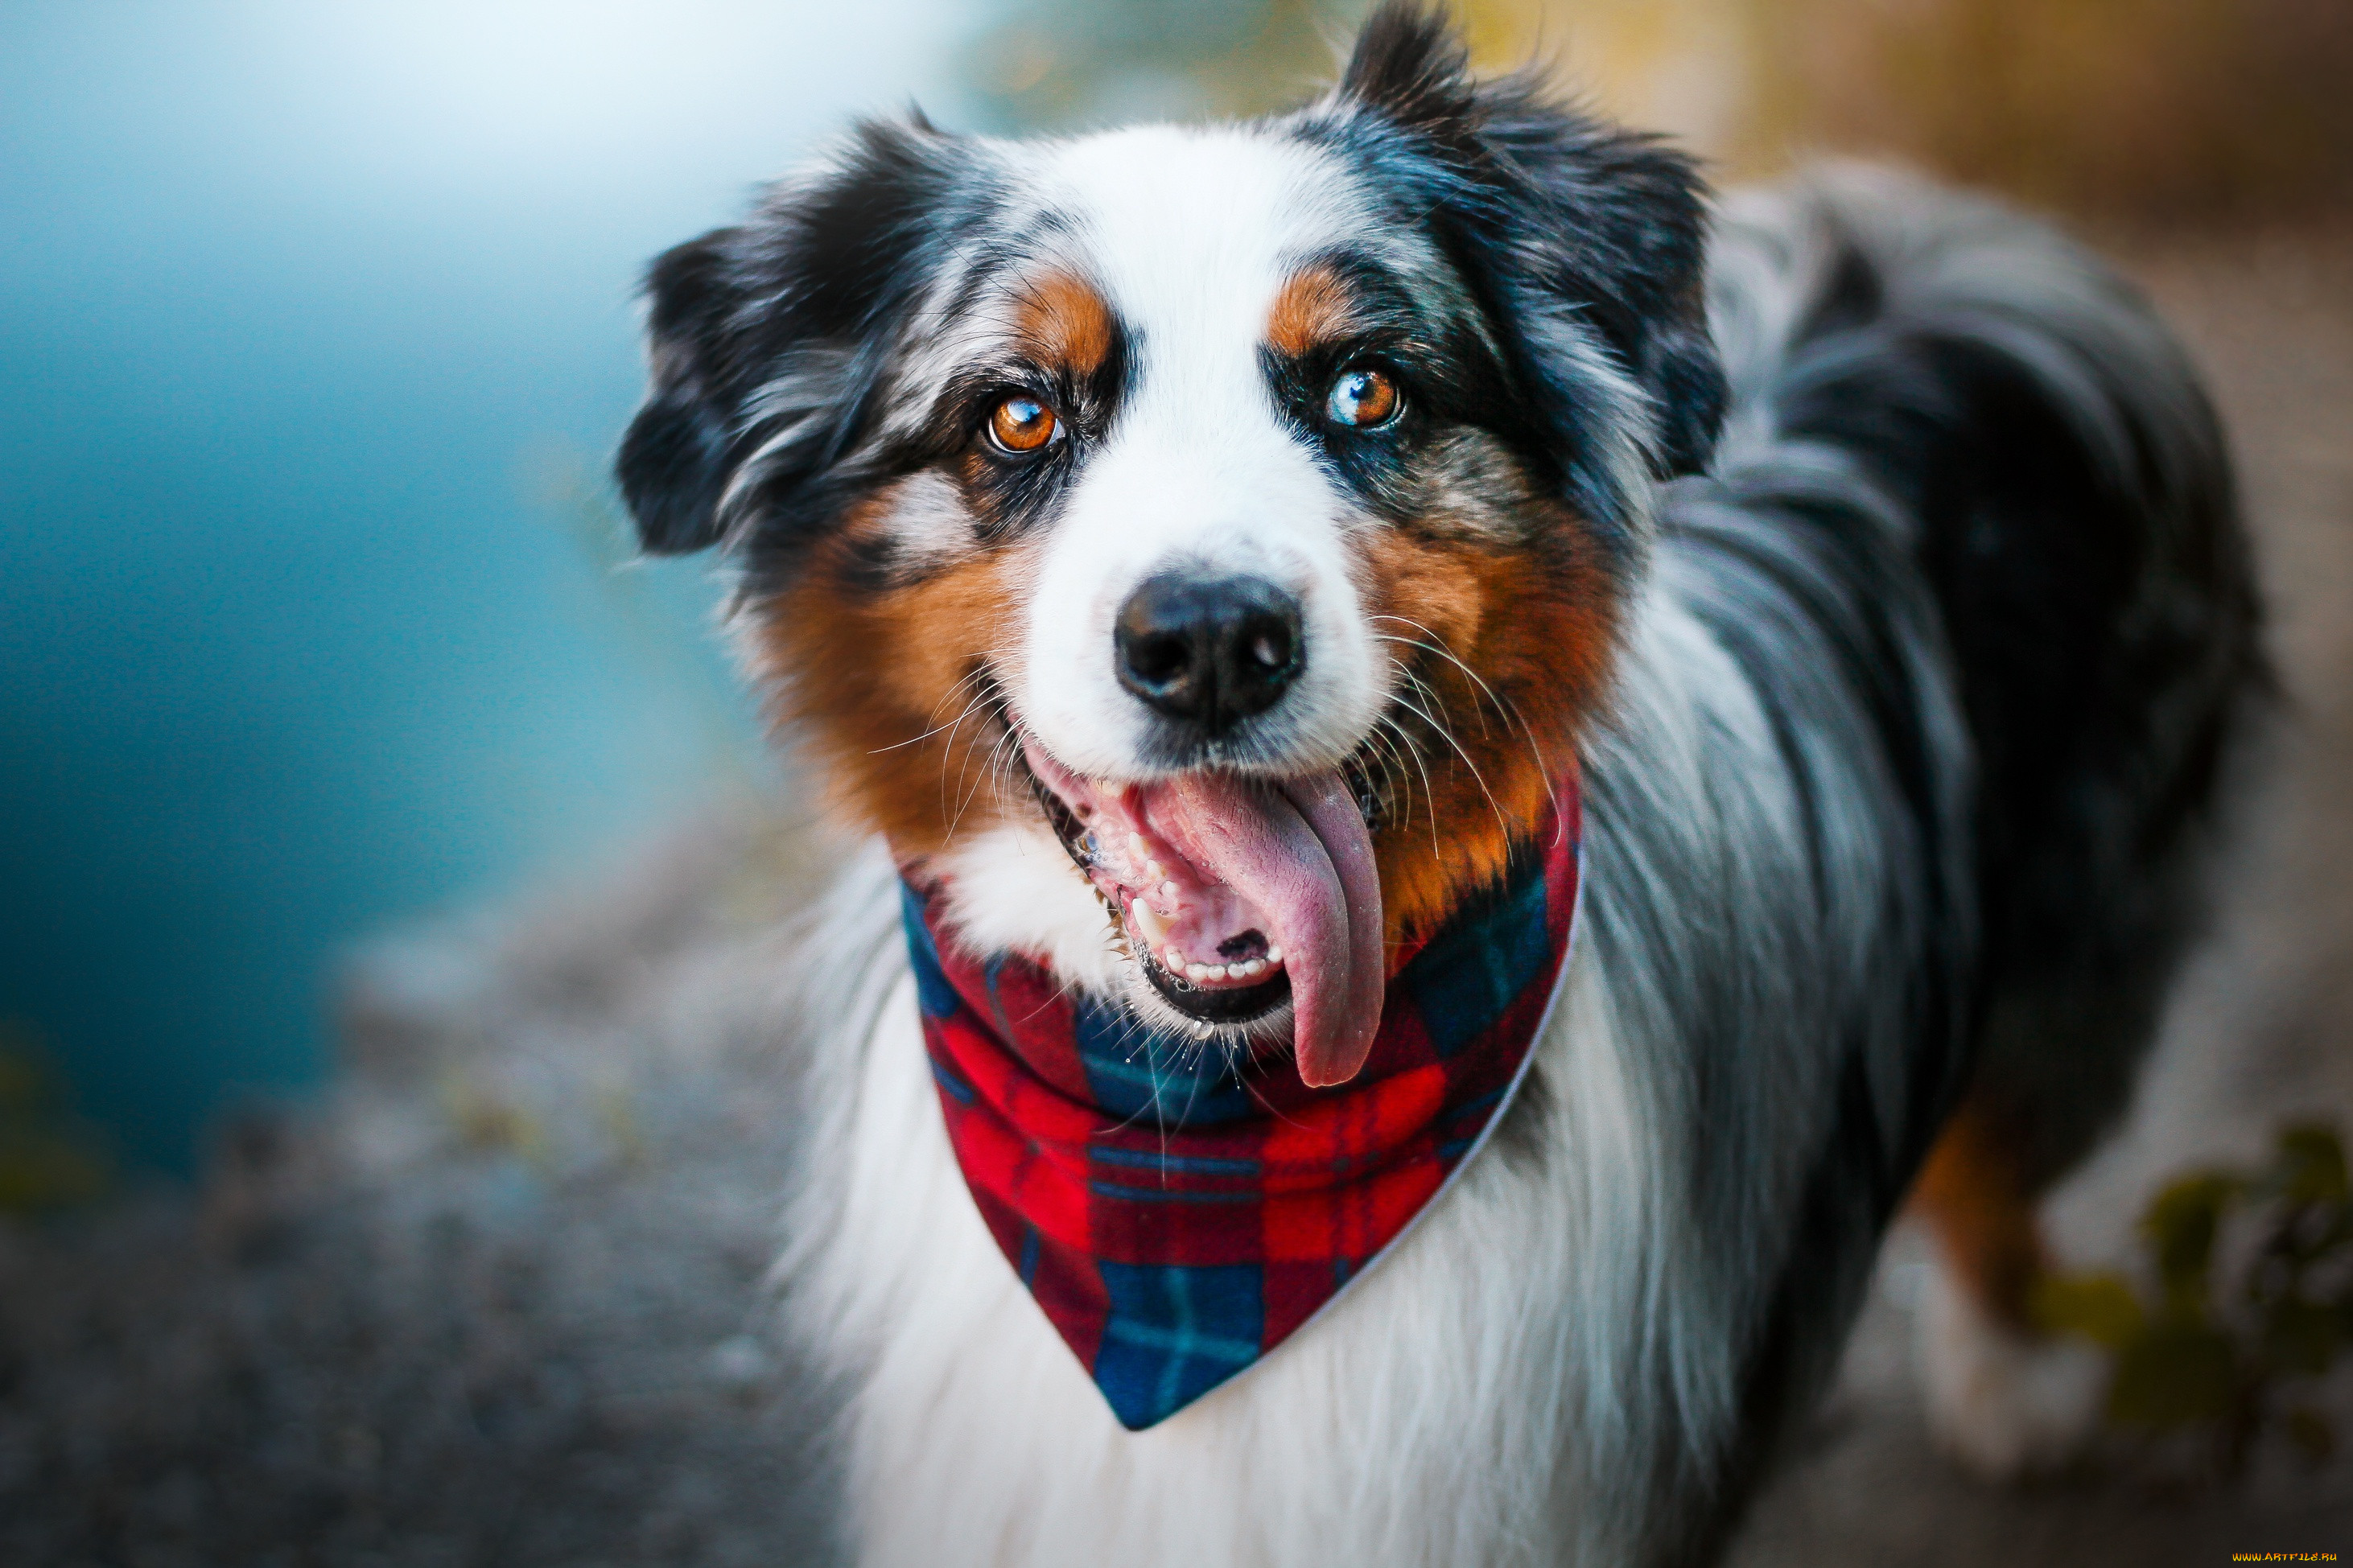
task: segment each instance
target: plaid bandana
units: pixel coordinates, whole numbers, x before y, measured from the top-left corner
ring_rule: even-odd
[[[1067,994],[1046,968],[1018,955],[975,960],[938,937],[932,893],[905,889],[904,913],[926,1044],[954,1149],[977,1207],[1000,1247],[1128,1429],[1149,1427],[1245,1369],[1311,1319],[1398,1238],[1480,1144],[1515,1090],[1568,950],[1578,883],[1579,799],[1573,773],[1560,790],[1559,813],[1499,880],[1434,934],[1394,955],[1378,1032],[1363,1071],[1340,1087],[1307,1089],[1287,1058],[1238,1063],[1182,1036],[1151,1030],[1120,1005]]]

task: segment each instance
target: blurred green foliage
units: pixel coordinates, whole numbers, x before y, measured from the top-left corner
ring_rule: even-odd
[[[2327,1419],[2308,1402],[2310,1386],[2353,1347],[2353,1194],[2341,1141],[2327,1126],[2306,1123],[2281,1131],[2270,1163],[2260,1170],[2202,1169],[2179,1176],[2153,1198],[2140,1222],[2142,1289],[2119,1272],[2057,1273],[2039,1282],[2031,1308],[2045,1331],[2087,1338],[2105,1347],[2115,1358],[2105,1412],[2109,1426],[2126,1435],[2189,1436],[2221,1476],[2239,1474],[2263,1436],[2275,1431],[2316,1464],[2334,1453],[2338,1437]]]
[[[23,1217],[39,1215],[85,1204],[106,1194],[114,1184],[113,1163],[98,1134],[73,1114],[62,1081],[36,1037],[25,1026],[0,1019],[0,1214]]]

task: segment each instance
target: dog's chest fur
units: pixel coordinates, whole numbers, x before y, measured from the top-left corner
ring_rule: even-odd
[[[948,1146],[907,980],[899,980],[864,1037],[846,1037],[836,1068],[855,1080],[852,1106],[815,1163],[837,1165],[839,1180],[813,1189],[810,1201],[834,1206],[801,1273],[802,1326],[827,1363],[851,1368],[848,1507],[861,1563],[1430,1563],[1605,1561],[1626,1520],[1609,1502],[1613,1478],[1590,1471],[1614,1447],[1567,1430],[1566,1415],[1588,1404],[1570,1370],[1597,1323],[1632,1326],[1635,1303],[1588,1240],[1594,1205],[1635,1198],[1644,1184],[1624,1179],[1641,1163],[1608,1016],[1589,960],[1577,960],[1511,1128],[1464,1171],[1422,1222],[1320,1319],[1241,1376],[1148,1432],[1124,1432],[985,1230]]]

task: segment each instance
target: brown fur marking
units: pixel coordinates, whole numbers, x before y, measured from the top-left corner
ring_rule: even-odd
[[[2027,1326],[2030,1291],[2045,1261],[2021,1151],[1979,1097],[1966,1098],[1928,1154],[1912,1194],[1909,1207],[1932,1226],[1952,1273],[1993,1316],[2016,1327]]]
[[[1345,334],[1352,321],[1352,297],[1345,280],[1329,268],[1313,265],[1293,275],[1281,289],[1271,310],[1267,326],[1267,341],[1281,353],[1299,359],[1319,344]]]
[[[944,847],[953,829],[978,829],[996,819],[1002,807],[990,767],[992,750],[1005,734],[974,678],[986,661],[1001,660],[1015,633],[1017,551],[993,548],[914,584],[861,595],[844,585],[856,534],[881,525],[892,498],[888,490],[864,502],[786,590],[754,608],[761,665],[771,677],[777,720],[797,725],[814,745],[828,782],[829,805],[859,827],[881,831],[902,855],[927,855]]]
[[[1020,345],[1044,367],[1063,367],[1081,376],[1099,370],[1111,351],[1114,328],[1111,309],[1095,288],[1071,273],[1056,271],[1033,281],[1024,291],[1016,321],[1016,334]]]
[[[1396,710],[1419,756],[1397,761],[1388,780],[1394,813],[1375,837],[1390,942],[1435,929],[1463,897],[1493,880],[1504,869],[1513,841],[1531,834],[1572,755],[1579,725],[1599,699],[1614,646],[1616,614],[1607,587],[1574,548],[1578,531],[1564,528],[1547,531],[1548,546],[1420,537],[1384,529],[1359,548],[1368,576],[1367,612],[1376,634],[1405,640],[1382,646],[1419,684],[1400,679],[1401,697],[1429,716]]]

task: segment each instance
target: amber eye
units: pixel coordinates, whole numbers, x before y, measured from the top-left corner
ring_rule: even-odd
[[[992,413],[988,426],[990,437],[1000,448],[1012,453],[1028,453],[1040,449],[1056,437],[1060,425],[1052,411],[1037,400],[1018,394],[999,403]]]
[[[1396,383],[1377,370],[1358,367],[1345,372],[1335,381],[1327,399],[1326,415],[1336,424],[1361,430],[1381,426],[1394,418],[1401,403]]]

